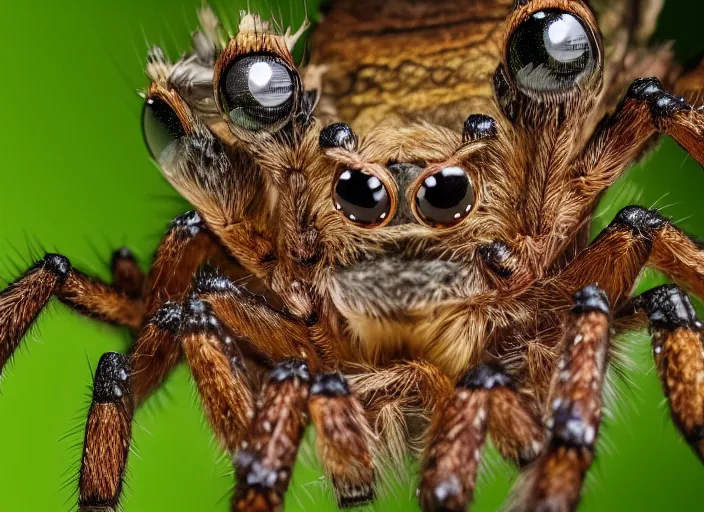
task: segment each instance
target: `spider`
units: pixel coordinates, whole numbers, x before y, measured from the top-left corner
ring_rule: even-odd
[[[650,324],[654,356],[675,423],[698,456],[704,457],[704,362],[698,321],[685,292],[672,284],[632,297],[633,285],[645,265],[661,269],[686,289],[704,297],[703,254],[698,244],[655,211],[628,206],[591,245],[585,231],[599,196],[650,146],[657,133],[668,133],[704,164],[704,114],[696,108],[702,73],[691,75],[682,90],[691,103],[667,92],[658,78],[637,78],[614,106],[614,90],[627,73],[616,76],[608,64],[594,14],[581,0],[517,1],[500,33],[500,63],[489,80],[494,100],[483,102],[482,112],[461,111],[468,97],[445,98],[441,113],[430,113],[412,92],[389,98],[376,88],[377,74],[359,71],[363,86],[344,92],[345,60],[297,71],[291,52],[302,32],[281,31],[254,15],[244,14],[237,34],[226,41],[211,10],[201,10],[201,31],[194,36],[193,53],[172,64],[157,47],[149,52],[143,123],[146,144],[168,180],[196,209],[175,219],[161,243],[150,273],[143,275],[129,251],[114,255],[112,285],[80,273],[63,255],[48,254],[0,293],[0,363],[3,367],[51,296],[84,314],[132,329],[138,337],[129,354],[106,353],[96,369],[79,480],[79,510],[115,510],[120,498],[134,411],[161,383],[183,357],[191,370],[212,430],[235,464],[237,483],[232,502],[233,510],[281,510],[304,427],[309,420],[315,428],[318,454],[342,508],[371,502],[379,479],[401,463],[406,449],[416,453],[422,462],[418,496],[423,510],[465,510],[472,497],[483,446],[490,436],[500,453],[523,469],[510,506],[514,510],[575,510],[600,426],[604,374],[613,335]],[[332,32],[340,29],[344,1],[315,38],[333,41],[313,58],[319,65],[340,49]],[[667,55],[655,55],[649,66],[667,68]]]

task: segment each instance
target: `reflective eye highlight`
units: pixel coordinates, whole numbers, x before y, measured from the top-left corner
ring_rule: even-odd
[[[185,135],[185,130],[179,118],[174,110],[164,101],[158,98],[148,98],[145,103],[142,115],[142,124],[143,136],[146,145],[151,155],[157,162],[161,161],[169,148],[178,140]]]
[[[360,170],[346,170],[341,173],[335,186],[334,195],[335,206],[346,218],[355,223],[364,226],[371,226],[383,223],[390,216],[391,202],[387,189],[379,178]]]
[[[233,123],[245,129],[255,131],[278,128],[289,119],[293,109],[293,99],[296,82],[292,73],[280,58],[269,55],[252,55],[236,60],[223,71],[219,85],[221,105]]]
[[[445,168],[425,178],[418,190],[415,199],[416,210],[422,222],[432,226],[445,227],[457,224],[470,213],[475,203],[475,196],[472,182],[465,170],[459,167],[454,166]]]
[[[575,15],[558,9],[546,9],[535,13],[515,30],[509,43],[508,64],[515,83],[525,92],[560,92],[568,89],[592,75],[598,66],[595,51],[596,45],[583,21]]]

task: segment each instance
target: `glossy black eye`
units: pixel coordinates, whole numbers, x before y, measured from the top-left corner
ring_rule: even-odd
[[[334,190],[335,207],[348,219],[360,225],[369,226],[382,223],[389,217],[391,201],[387,190],[379,178],[360,170],[345,170],[339,177]]]
[[[276,129],[289,119],[293,109],[294,93],[296,81],[292,72],[281,59],[270,55],[252,55],[236,60],[225,69],[220,81],[220,95],[223,111],[227,113],[233,123],[245,129],[256,131],[267,129]]]
[[[447,167],[425,178],[416,195],[416,208],[422,222],[435,226],[450,226],[458,223],[469,214],[475,203],[475,195],[471,180],[465,171],[459,167]]]
[[[526,93],[556,92],[563,91],[591,76],[597,67],[595,52],[596,46],[590,31],[582,20],[575,15],[556,9],[546,9],[535,13],[518,27],[513,34],[509,46],[508,62],[511,74],[517,85]]]
[[[163,100],[156,98],[148,98],[145,103],[142,115],[142,122],[143,136],[146,145],[151,155],[156,161],[160,161],[169,148],[178,140],[186,134],[183,126],[175,111]]]

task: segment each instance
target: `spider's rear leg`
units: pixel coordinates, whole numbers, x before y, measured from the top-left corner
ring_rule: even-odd
[[[652,290],[634,299],[634,305],[648,314],[653,341],[653,350],[658,372],[664,392],[668,399],[673,419],[682,434],[704,463],[704,347],[702,339],[702,326],[687,296],[677,286],[667,285]]]
[[[486,435],[490,433],[501,454],[524,464],[534,459],[542,449],[544,439],[543,428],[523,404],[513,388],[511,381],[500,366],[483,364],[469,371],[460,381],[454,396],[444,406],[438,407],[429,433],[430,445],[425,454],[420,486],[420,501],[423,512],[464,512],[471,501]]]
[[[129,365],[126,357],[116,353],[106,353],[101,358],[95,374],[93,389],[93,397],[86,425],[83,453],[79,478],[79,512],[112,512],[116,510],[121,492],[126,463],[130,445],[133,408],[129,382]]]
[[[343,508],[358,506],[373,501],[374,497],[373,489],[375,474],[371,450],[374,436],[368,422],[362,405],[356,397],[352,395],[346,379],[339,373],[317,374],[311,387],[308,407],[312,422],[316,430],[316,443],[318,455],[325,472],[332,483],[337,499],[338,507]]]
[[[257,411],[241,450],[236,459],[236,472],[237,484],[232,504],[233,510],[240,512],[266,512],[283,510],[284,495],[289,485],[298,450],[307,420],[307,409],[306,404],[309,392],[310,374],[307,364],[301,360],[288,360],[277,365],[267,377],[261,397],[257,405]]]
[[[578,504],[585,475],[594,458],[594,447],[601,421],[602,389],[608,358],[609,326],[609,306],[605,293],[595,286],[589,286],[576,294],[574,306],[568,317],[562,345],[562,355],[552,380],[549,402],[550,414],[547,424],[551,431],[549,447],[523,475],[518,483],[511,510],[532,511],[575,510]]]

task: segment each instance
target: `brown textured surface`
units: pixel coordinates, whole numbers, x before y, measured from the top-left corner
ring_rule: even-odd
[[[700,332],[687,328],[678,328],[672,331],[660,329],[653,329],[653,348],[658,372],[664,392],[669,402],[673,420],[700,458],[704,461],[704,350]]]
[[[161,328],[150,322],[142,330],[130,354],[132,394],[135,406],[142,404],[147,397],[158,388],[180,359],[182,352],[177,339],[176,333],[168,329]]]
[[[579,501],[584,478],[594,456],[594,444],[597,438],[601,421],[602,389],[608,354],[609,318],[601,312],[593,311],[579,314],[571,313],[567,322],[567,328],[562,346],[563,354],[554,376],[548,406],[550,410],[547,424],[553,434],[549,448],[528,471],[529,484],[526,489],[526,495],[519,497],[518,501],[522,501],[521,510],[555,511],[566,511],[575,510]]]
[[[373,498],[374,469],[371,456],[372,439],[373,435],[360,402],[352,395],[331,397],[323,395],[311,396],[309,403],[309,412],[316,431],[316,446],[319,459],[327,476],[331,479],[338,501],[338,505],[366,502]]]
[[[251,425],[245,442],[237,459],[236,471],[237,485],[233,502],[233,510],[240,512],[266,512],[282,510],[284,495],[289,485],[306,419],[306,403],[308,396],[308,384],[295,377],[279,382],[271,379],[265,387],[261,401],[258,405],[258,411]]]
[[[41,269],[29,271],[23,276],[0,293],[0,372],[11,357],[21,340],[34,321],[51,297],[58,283],[58,277],[52,272]]]
[[[231,359],[224,353],[222,346],[226,342],[212,331],[188,333],[181,340],[181,345],[197,387],[206,416],[211,427],[221,445],[231,453],[235,453],[247,430],[253,414],[253,397],[245,374],[242,368],[233,364]]]
[[[121,491],[124,472],[131,439],[131,415],[123,402],[113,403],[93,403],[89,412],[86,427],[84,448],[79,479],[79,505],[84,510],[100,506],[115,507]]]
[[[340,118],[350,123],[353,128],[365,133],[393,112],[405,115],[421,115],[427,120],[459,129],[468,113],[485,111],[492,94],[490,77],[499,61],[499,49],[503,24],[510,10],[513,0],[477,0],[469,4],[452,0],[432,2],[380,2],[373,0],[337,0],[312,37],[312,63],[327,66],[323,91],[325,100],[336,103]]]
[[[477,473],[485,440],[489,397],[489,391],[481,389],[471,390],[459,388],[453,398],[435,418],[429,434],[430,444],[426,454],[421,474],[420,493],[419,498],[423,512],[463,512],[472,498],[476,483]]]
[[[488,429],[495,445],[504,458],[515,461],[522,465],[530,462],[538,456],[544,447],[545,435],[543,427],[534,414],[526,406],[524,402],[515,390],[507,387],[501,387],[492,390],[489,410]]]

